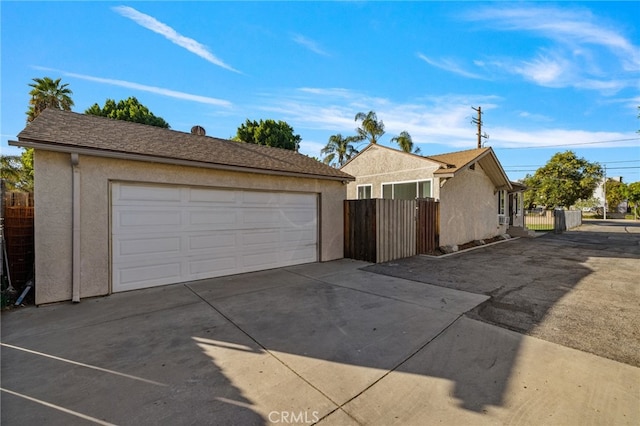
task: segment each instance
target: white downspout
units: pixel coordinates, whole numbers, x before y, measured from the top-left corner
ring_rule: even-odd
[[[80,179],[79,156],[77,153],[71,153],[71,162],[73,171],[72,178],[73,185],[72,218],[72,303],[80,303],[80,216]]]

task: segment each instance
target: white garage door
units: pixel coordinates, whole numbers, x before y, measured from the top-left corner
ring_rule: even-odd
[[[116,292],[226,275],[318,261],[318,231],[317,194],[286,193],[121,183],[113,183],[112,190],[112,289]]]

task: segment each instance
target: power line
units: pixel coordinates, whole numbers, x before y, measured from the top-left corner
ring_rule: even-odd
[[[628,167],[615,167],[609,168],[608,166],[607,170],[613,170],[632,169],[640,169],[640,166],[630,166]],[[534,172],[538,170],[536,169],[528,169],[508,170],[505,166],[505,172]]]
[[[614,161],[610,161],[600,162],[598,163],[604,164],[623,163],[636,162],[640,162],[640,158],[636,160],[628,160]],[[512,167],[542,167],[542,165],[513,165],[509,166],[504,166],[505,168]]]
[[[575,146],[582,145],[601,144],[606,143],[625,142],[629,141],[640,140],[640,138],[629,138],[625,139],[621,139],[601,141],[586,142],[576,143],[571,143],[552,145],[536,146],[514,147],[494,147],[495,150],[502,149],[502,150],[521,149],[542,149],[556,147]]]

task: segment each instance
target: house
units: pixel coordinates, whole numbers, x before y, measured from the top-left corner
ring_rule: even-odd
[[[461,244],[471,241],[490,238],[507,232],[509,225],[524,226],[522,211],[522,193],[524,186],[510,182],[492,148],[482,148],[424,157],[372,143],[340,169],[357,179],[347,185],[347,199],[378,198],[407,199],[422,198],[434,198],[440,201],[440,242],[441,246]]]
[[[34,148],[35,180],[35,240],[36,304],[71,300],[123,291],[304,263],[333,260],[343,257],[343,202],[351,176],[293,151],[231,141],[83,114],[47,109],[21,132],[11,145]]]
[[[623,219],[628,211],[630,213],[628,200],[624,200],[616,206],[609,206],[606,200],[605,191],[606,193],[605,182],[607,181],[611,181],[623,183],[623,177],[620,176],[616,177],[610,177],[602,178],[593,192],[593,197],[596,201],[597,205],[602,213],[606,210],[608,218],[616,218]]]

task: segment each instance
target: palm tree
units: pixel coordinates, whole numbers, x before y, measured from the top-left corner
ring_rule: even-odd
[[[45,108],[49,107],[69,111],[74,104],[70,96],[73,92],[68,88],[68,84],[60,84],[61,79],[53,80],[47,76],[43,78],[33,78],[34,83],[28,85],[33,88],[29,93],[31,97],[29,104],[29,109],[27,112],[27,123],[32,122]]]
[[[402,151],[415,154],[420,154],[421,151],[419,147],[414,148],[414,144],[410,135],[407,131],[403,131],[397,136],[392,138],[391,141],[397,143],[400,147]]]
[[[368,140],[371,144],[377,144],[379,137],[385,133],[384,128],[384,124],[382,120],[378,121],[375,111],[371,111],[366,114],[362,112],[357,113],[355,117],[355,121],[360,121],[362,122],[356,130],[358,135],[356,140]]]
[[[358,152],[351,143],[356,140],[356,137],[343,137],[341,134],[331,135],[326,146],[321,150],[321,154],[325,155],[323,162],[328,165],[338,168],[345,164],[349,160],[358,153]]]

